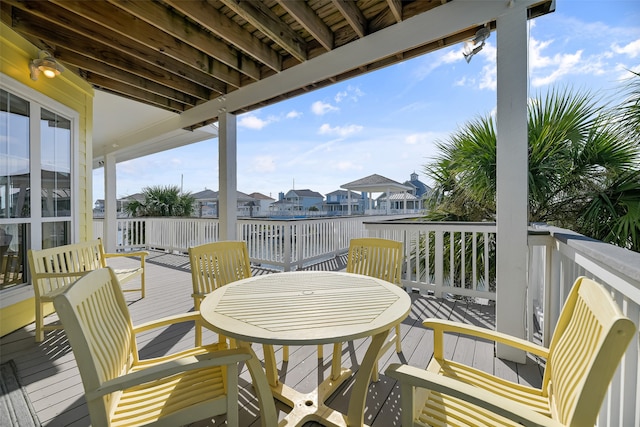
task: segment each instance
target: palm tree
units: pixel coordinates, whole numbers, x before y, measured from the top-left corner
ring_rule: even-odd
[[[190,193],[181,193],[179,186],[152,186],[143,188],[142,193],[144,197],[144,202],[133,201],[128,204],[125,209],[131,216],[138,217],[157,217],[161,216],[184,217],[188,217],[192,215],[194,211],[194,204],[195,200]]]
[[[634,250],[640,250],[640,179],[639,175],[640,145],[637,139],[639,126],[638,111],[640,96],[640,84],[636,78],[626,104],[611,109],[588,92],[575,92],[571,90],[552,90],[543,97],[539,96],[530,101],[528,112],[529,160],[529,221],[544,222],[572,229],[588,236]],[[432,210],[426,217],[430,220],[462,220],[466,221],[495,220],[496,176],[496,137],[494,120],[489,116],[473,120],[449,137],[447,141],[438,143],[439,154],[434,161],[425,166],[425,171],[436,183],[431,203]]]

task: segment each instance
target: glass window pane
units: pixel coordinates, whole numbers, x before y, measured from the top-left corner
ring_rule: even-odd
[[[46,109],[42,109],[41,116],[42,196],[42,217],[71,217],[71,181],[70,177],[71,167],[71,121]]]
[[[29,224],[6,224],[0,226],[0,289],[4,289],[25,282],[25,277],[26,253],[28,246]]]
[[[0,89],[0,218],[26,218],[30,216],[30,168],[29,143],[30,139],[29,128],[29,102],[21,98]]]
[[[42,224],[42,248],[45,249],[65,245],[71,243],[71,221],[62,221],[60,222],[47,222]]]

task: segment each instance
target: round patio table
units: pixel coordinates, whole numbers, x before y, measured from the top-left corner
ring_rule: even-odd
[[[275,397],[293,409],[282,422],[280,426],[301,425],[308,421],[316,421],[326,426],[364,426],[364,411],[366,396],[373,369],[390,330],[407,317],[411,304],[410,297],[401,287],[377,278],[341,272],[304,271],[269,274],[253,277],[228,284],[209,294],[201,303],[200,312],[206,325],[220,334],[237,339],[240,343],[265,343],[265,369]],[[316,345],[344,342],[371,336],[371,341],[355,378],[347,415],[345,415],[326,406],[324,402],[351,374],[351,370],[333,364],[331,376],[322,382],[314,392],[303,394],[279,382],[272,345]]]

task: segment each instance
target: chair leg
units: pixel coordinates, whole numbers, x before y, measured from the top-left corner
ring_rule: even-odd
[[[201,326],[197,324],[195,326],[195,346],[198,347],[202,346],[202,326]]]
[[[284,347],[283,345],[283,362],[288,362],[289,360],[289,346],[285,345]]]
[[[145,273],[143,268],[141,275],[141,298],[145,298]]]
[[[43,310],[42,303],[38,302],[36,304],[36,311],[35,315],[36,319],[35,340],[37,342],[42,342],[44,339],[44,331],[43,327],[44,325],[43,314]]]
[[[239,406],[238,401],[239,397],[238,392],[238,363],[234,363],[226,366],[227,372],[227,427],[237,427],[239,424]]]

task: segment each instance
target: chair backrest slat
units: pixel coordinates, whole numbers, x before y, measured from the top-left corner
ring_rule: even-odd
[[[633,322],[626,318],[608,293],[602,286],[590,279],[582,277],[577,280],[568,297],[552,337],[543,386],[545,393],[549,395],[551,409],[554,413],[554,418],[567,425],[594,425],[601,403],[618,364],[636,330]]]
[[[247,247],[245,241],[221,241],[201,245],[189,248],[190,263],[192,271],[192,278],[194,295],[206,295],[214,290],[231,282],[243,279],[251,276],[251,270]],[[196,297],[196,310],[199,306],[199,301]]]
[[[378,278],[397,284],[401,284],[402,254],[402,242],[387,239],[375,238],[360,238],[356,239],[351,239],[349,249],[346,272],[360,274]]]
[[[65,328],[67,336],[75,355],[78,367],[81,373],[85,391],[95,390],[106,381],[119,377],[130,368],[137,356],[137,350],[133,336],[133,328],[125,300],[115,275],[109,267],[94,271],[73,283],[60,295],[54,299],[54,306]],[[114,400],[110,394],[103,399],[105,416],[105,421]],[[96,408],[89,408],[93,413]]]

